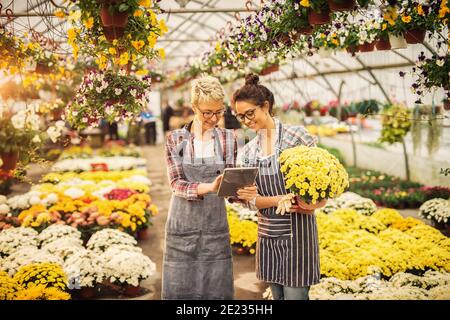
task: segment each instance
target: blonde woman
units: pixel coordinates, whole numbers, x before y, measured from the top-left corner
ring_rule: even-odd
[[[233,299],[233,284],[232,261],[228,226],[224,199],[216,196],[224,168],[234,166],[236,155],[235,139],[232,131],[218,128],[217,125],[225,113],[224,100],[224,91],[218,79],[208,76],[192,81],[191,104],[195,115],[194,120],[183,128],[167,133],[166,156],[170,186],[173,191],[166,228],[166,239],[163,266],[162,299]]]

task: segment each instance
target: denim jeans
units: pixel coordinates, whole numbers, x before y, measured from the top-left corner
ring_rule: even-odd
[[[270,283],[269,285],[271,289],[274,301],[275,300],[309,300],[309,291],[310,287],[309,286],[301,287],[290,287],[279,285],[281,284]]]

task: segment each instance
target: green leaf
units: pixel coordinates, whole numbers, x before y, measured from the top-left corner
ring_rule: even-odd
[[[125,12],[129,9],[129,5],[125,3],[122,3],[119,7],[119,12]]]

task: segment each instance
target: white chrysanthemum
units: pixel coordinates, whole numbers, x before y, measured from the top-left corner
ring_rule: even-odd
[[[102,256],[104,260],[104,267],[105,277],[110,279],[111,282],[127,283],[128,285],[138,286],[140,281],[153,275],[156,270],[156,266],[150,259],[150,258],[141,253],[137,252],[121,250],[116,248],[107,249]]]
[[[103,270],[104,262],[102,256],[96,252],[89,250],[83,249],[71,255],[65,262],[64,265],[64,270],[68,277],[69,283],[76,285],[77,284],[81,287],[92,287],[96,284],[102,282],[104,278],[104,274]]]

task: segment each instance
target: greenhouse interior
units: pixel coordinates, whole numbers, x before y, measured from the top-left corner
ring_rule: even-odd
[[[450,2],[446,0],[75,0],[0,0],[0,300],[270,300],[450,300],[450,87],[449,32]]]

